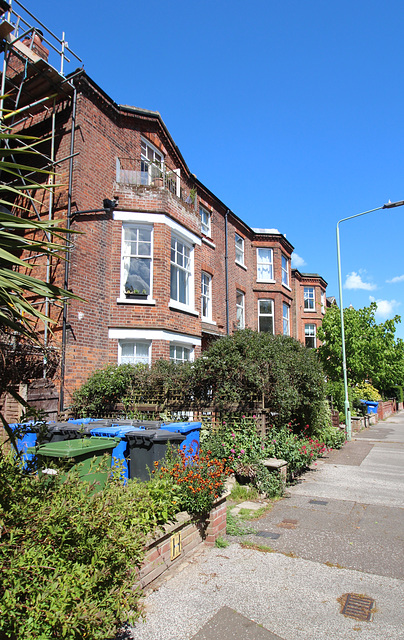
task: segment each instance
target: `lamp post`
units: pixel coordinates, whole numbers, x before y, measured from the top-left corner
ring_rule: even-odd
[[[344,317],[342,295],[342,285],[341,266],[340,247],[339,226],[341,222],[365,215],[378,210],[394,208],[404,205],[404,201],[390,202],[370,210],[341,219],[337,223],[336,229],[337,249],[338,277],[340,314],[341,324],[342,355],[344,390],[344,402],[346,426],[347,440],[350,441],[352,436],[350,408],[349,404],[347,376],[346,357],[345,340]]]

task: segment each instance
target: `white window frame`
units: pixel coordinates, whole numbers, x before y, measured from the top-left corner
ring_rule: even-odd
[[[315,287],[313,286],[305,286],[304,289],[304,309],[305,313],[306,311],[310,312],[315,311]]]
[[[194,350],[192,346],[188,344],[180,343],[182,342],[170,342],[170,361],[174,361],[175,363],[186,362],[194,362]],[[175,355],[176,356],[172,357],[172,350],[175,350]],[[187,352],[189,357],[184,357]]]
[[[200,205],[199,209],[201,220],[201,232],[205,235],[209,237],[211,237],[211,212],[208,211],[204,206]]]
[[[275,329],[274,306],[274,301],[271,299],[259,299],[258,302],[258,330],[259,332],[263,332],[260,327],[260,319],[263,318],[268,318],[268,317],[272,319],[272,332],[268,331],[264,331],[267,333],[272,333],[272,335],[274,335]],[[271,303],[271,313],[262,313],[261,310],[261,303]]]
[[[282,254],[282,259],[281,257],[282,265],[282,284],[288,288],[290,288],[289,273],[289,265],[290,261],[286,256]]]
[[[313,323],[308,323],[310,324],[305,324],[305,346],[309,348],[316,348],[316,325]],[[307,343],[307,339],[313,340],[313,345],[308,345]]]
[[[125,339],[118,341],[118,364],[144,364],[151,365],[151,341],[147,340],[137,340]],[[123,345],[127,346],[132,344],[134,353],[133,358],[133,362],[126,361],[127,356],[122,356],[122,349]],[[141,346],[147,346],[148,350],[148,355],[146,360],[143,356],[137,356],[136,353],[137,349]]]
[[[283,335],[291,336],[290,335],[290,307],[287,303],[283,302],[282,307],[282,317]]]
[[[202,320],[210,322],[212,321],[212,277],[209,273],[202,271],[201,276],[201,316]]]
[[[171,237],[170,260],[170,306],[199,315],[195,312],[194,305],[194,245],[182,235],[172,231]],[[180,298],[181,274],[185,274],[186,281],[185,284],[186,289],[185,302],[172,297],[173,292],[172,285],[173,273],[175,273],[176,284],[177,288],[177,298]],[[184,247],[184,252],[179,251],[181,245]],[[175,259],[173,261],[173,250]],[[186,264],[181,264],[181,262],[186,262]]]
[[[324,314],[325,314],[326,308],[326,296],[325,292],[322,291],[321,294],[321,313]]]
[[[268,282],[272,283],[275,282],[274,278],[273,255],[273,249],[265,247],[260,247],[256,249],[257,261],[257,282]],[[269,260],[264,260],[262,259],[264,251],[270,258]],[[263,275],[263,270],[268,270],[268,266],[270,271],[269,276]]]
[[[141,140],[141,184],[146,185],[152,184],[155,179],[164,177],[164,154],[149,141],[142,137]]]
[[[245,243],[244,238],[237,233],[235,231],[235,262],[240,265],[245,266],[245,260],[244,262],[245,252]]]
[[[245,329],[245,293],[239,290],[236,290],[236,323],[238,329]]]
[[[120,296],[119,301],[123,301],[127,302],[140,304],[153,302],[153,250],[154,232],[153,225],[148,224],[134,223],[122,223],[121,256]],[[149,291],[146,298],[142,300],[135,300],[126,298],[125,287],[127,280],[127,276],[125,273],[125,263],[128,258],[130,258],[145,260],[150,260],[150,274]],[[127,250],[127,243],[125,237],[127,229],[137,230],[137,243],[142,242],[147,244],[147,241],[139,240],[139,232],[142,230],[150,231],[150,255],[144,254],[138,252],[133,254]],[[143,290],[139,290],[140,295]]]

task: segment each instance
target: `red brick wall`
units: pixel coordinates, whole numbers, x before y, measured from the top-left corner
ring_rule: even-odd
[[[82,384],[94,370],[117,360],[117,341],[108,338],[108,329],[160,329],[189,337],[202,338],[202,329],[221,335],[226,334],[226,284],[225,241],[226,207],[188,174],[182,159],[157,114],[128,111],[117,106],[85,77],[79,84],[78,91],[73,171],[72,211],[102,208],[103,199],[119,196],[119,211],[162,214],[202,240],[194,247],[195,306],[198,316],[170,308],[170,255],[171,231],[169,226],[158,221],[154,225],[153,305],[117,303],[120,293],[121,247],[122,223],[112,215],[104,213],[81,214],[74,218],[72,228],[82,233],[74,235],[69,270],[69,288],[86,301],[69,301],[65,380],[65,406],[70,404],[72,392]],[[308,320],[318,325],[323,317],[317,305],[315,314],[303,313],[303,279],[291,278],[291,291],[282,285],[281,254],[289,258],[293,248],[281,233],[257,234],[230,211],[227,216],[228,246],[228,300],[230,333],[236,329],[236,290],[245,292],[245,326],[258,329],[258,300],[269,298],[274,301],[275,333],[282,333],[282,304],[290,304],[290,333],[304,342],[304,325]],[[125,185],[116,183],[116,160],[124,157],[140,160],[141,136],[146,138],[164,154],[167,166],[181,169],[181,177],[198,188],[196,205],[185,202],[165,188]],[[56,157],[60,161],[70,155],[72,100],[67,99],[56,106]],[[54,217],[66,217],[69,160],[64,160],[57,165],[59,187],[55,188]],[[275,283],[257,283],[256,248],[273,247]],[[212,275],[213,324],[202,324],[200,314],[201,305],[200,277],[203,269]],[[37,135],[47,135],[51,126],[50,113],[43,111],[28,120],[22,126]],[[211,236],[203,240],[200,228],[199,202],[211,213]],[[245,240],[245,268],[235,263],[235,232]],[[152,348],[153,359],[169,356],[169,342],[156,340]],[[63,285],[64,265],[60,263],[53,268],[54,282]],[[45,195],[40,212],[47,216],[48,200]],[[44,262],[35,275],[45,277]],[[60,309],[52,307],[53,316],[60,320]],[[320,281],[319,277],[315,284],[318,305]],[[60,342],[60,324],[55,331],[55,340]],[[201,354],[198,346],[194,355]]]
[[[185,557],[204,542],[210,546],[214,545],[216,540],[226,532],[226,498],[222,497],[218,500],[217,504],[211,512],[208,519],[199,523],[192,522],[187,514],[179,514],[179,521],[173,525],[166,527],[166,533],[151,541],[147,547],[145,558],[139,572],[139,581],[142,588],[148,586],[168,570],[181,563]],[[171,560],[171,535],[181,532],[182,552],[176,559]]]

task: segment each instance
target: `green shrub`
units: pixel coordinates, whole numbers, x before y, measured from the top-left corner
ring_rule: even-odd
[[[92,494],[92,485],[80,481],[73,472],[63,484],[49,477],[40,478],[24,475],[18,462],[10,456],[4,455],[0,457],[0,564],[2,568],[2,578],[0,584],[0,637],[9,640],[49,640],[63,638],[70,640],[105,640],[113,637],[126,621],[134,621],[139,615],[136,567],[142,562],[145,539],[161,522],[172,516],[155,490],[149,492],[147,484],[130,480],[125,487],[119,482],[110,482],[102,492]],[[169,494],[165,500],[172,502]]]
[[[398,385],[392,387],[388,395],[396,399],[397,402],[402,403],[404,400],[404,391],[402,386]]]
[[[225,412],[236,405],[243,408],[254,402],[264,400],[266,408],[270,408],[279,424],[292,420],[315,426],[320,405],[325,397],[324,373],[314,350],[308,349],[295,339],[285,336],[256,332],[249,329],[238,331],[233,335],[224,337],[213,343],[203,356],[195,361],[192,371],[193,381],[193,395],[202,405],[209,406],[213,405]]]
[[[351,389],[352,395],[354,400],[359,399],[370,401],[374,401],[376,402],[381,400],[381,396],[378,390],[369,383],[364,382],[356,385]]]
[[[327,449],[338,449],[342,447],[346,440],[346,438],[344,430],[338,428],[330,425],[330,426],[324,428],[318,432],[317,437],[319,441],[323,443]]]

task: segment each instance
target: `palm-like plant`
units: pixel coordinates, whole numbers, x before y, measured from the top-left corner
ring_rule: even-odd
[[[2,372],[2,383],[0,390],[10,392],[21,404],[26,404],[15,391],[16,376],[9,358],[10,334],[19,341],[24,340],[40,349],[44,349],[40,337],[41,332],[38,324],[55,322],[40,310],[36,302],[60,300],[64,302],[69,299],[78,297],[60,287],[35,277],[35,268],[20,256],[24,255],[34,259],[44,255],[54,259],[63,258],[68,248],[67,239],[72,230],[60,226],[56,220],[33,219],[27,216],[28,209],[36,203],[35,195],[38,190],[54,188],[52,171],[39,169],[29,166],[30,157],[34,165],[35,147],[39,140],[28,136],[15,135],[5,124],[5,120],[1,118],[0,123],[0,320],[0,368]],[[15,445],[13,436],[4,417],[0,414],[1,419],[11,442]],[[43,184],[37,181],[38,173],[45,175],[49,184]],[[27,156],[27,161],[23,163],[14,160]],[[1,350],[1,343],[7,343],[8,350]],[[10,202],[13,202],[12,208],[16,213],[10,213]]]

